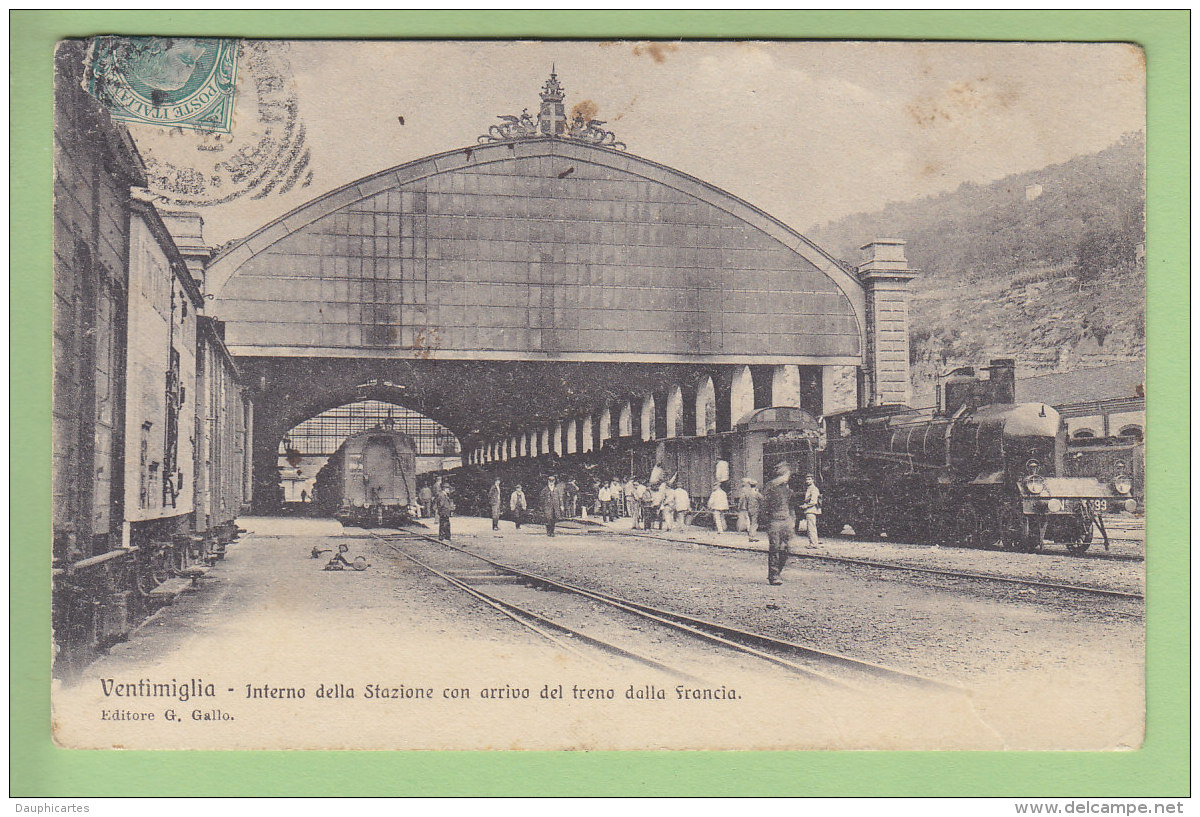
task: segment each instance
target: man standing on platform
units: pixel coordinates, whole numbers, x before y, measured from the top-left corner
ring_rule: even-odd
[[[428,482],[419,489],[418,495],[422,518],[427,518],[433,515],[434,494]]]
[[[578,513],[578,501],[580,492],[577,484],[574,479],[570,479],[566,484],[564,491],[565,500],[564,503],[565,515],[570,518],[575,518]]]
[[[510,508],[515,524],[516,529],[520,529],[528,506],[526,497],[520,484],[517,484],[510,498]]]
[[[450,496],[451,488],[447,485],[441,484],[435,499],[436,509],[439,520],[439,540],[450,542],[451,534],[451,517],[455,509],[455,505]]]
[[[806,488],[802,509],[804,513],[808,538],[810,545],[815,546],[819,544],[817,524],[818,516],[821,512],[820,501],[820,492],[816,485],[812,473],[805,476]]]
[[[489,491],[488,497],[490,506],[492,522],[492,530],[498,531],[502,505],[501,479],[496,477]]]
[[[756,481],[749,478],[743,478],[743,487],[738,499],[739,523],[744,523],[748,534],[749,541],[754,542],[758,541],[757,536],[759,513],[762,496],[758,490]]]
[[[551,537],[555,537],[555,523],[561,514],[561,496],[556,484],[555,476],[548,476],[547,485],[542,489],[539,499],[539,504],[544,515],[547,535]]]
[[[716,531],[720,534],[725,532],[725,515],[729,509],[729,505],[728,496],[722,488],[721,483],[718,482],[713,484],[713,489],[708,499],[707,505],[713,516],[714,524]]]
[[[781,574],[787,560],[789,545],[793,527],[792,510],[792,492],[788,484],[791,474],[790,466],[784,461],[775,466],[774,477],[769,484],[764,496],[764,510],[767,518],[769,547],[768,556],[768,580],[771,585],[782,585]]]
[[[680,486],[674,489],[674,500],[673,504],[674,516],[674,529],[679,530],[684,530],[687,522],[691,504],[690,495],[684,487]]]
[[[597,500],[599,503],[602,521],[606,522],[613,521],[610,519],[611,507],[611,490],[609,482],[601,481],[597,495]]]

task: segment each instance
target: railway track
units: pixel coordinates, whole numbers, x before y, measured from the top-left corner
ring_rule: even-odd
[[[530,608],[528,601],[519,602],[503,588],[518,586],[555,592],[556,604],[563,599],[583,600],[593,613],[597,605],[603,606],[629,629],[641,631],[652,628],[719,651],[766,664],[789,673],[832,686],[863,691],[863,680],[899,683],[936,691],[968,692],[962,686],[721,623],[647,605],[602,592],[583,588],[507,565],[426,534],[409,531],[385,534],[369,531],[369,535],[397,555],[417,565],[495,609],[561,648],[589,660],[593,659],[578,647],[581,643],[604,654],[630,660],[680,678],[698,680],[694,672],[646,651],[614,642],[622,636],[621,627],[607,627],[614,632],[602,636]],[[432,544],[466,559],[449,568],[439,568],[413,554],[404,544]]]
[[[887,570],[908,572],[957,579],[1026,587],[1066,593],[1082,594],[1135,601],[1144,601],[1144,594],[1086,585],[1069,584],[980,573],[932,568],[821,554],[798,553],[793,552],[790,557]],[[635,536],[680,544],[694,544],[719,549],[765,554],[766,548],[708,542],[696,539],[681,540],[642,532],[629,532]],[[589,535],[627,535],[603,529],[585,528]]]

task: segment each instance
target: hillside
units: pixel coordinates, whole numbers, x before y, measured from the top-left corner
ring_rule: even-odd
[[[911,350],[915,399],[929,399],[936,372],[952,366],[975,364],[990,356],[1015,356],[1022,373],[1047,372],[1144,359],[1144,199],[1145,143],[1143,134],[1131,134],[1104,151],[984,185],[965,183],[950,193],[906,203],[891,204],[879,212],[853,215],[809,231],[809,237],[838,257],[858,263],[858,247],[875,237],[906,238],[909,265],[923,272],[912,286]]]

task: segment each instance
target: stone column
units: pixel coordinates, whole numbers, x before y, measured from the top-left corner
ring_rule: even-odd
[[[655,402],[653,394],[646,394],[641,401],[641,434],[643,441],[646,441],[655,439],[655,426],[656,422],[655,409]]]
[[[632,407],[630,401],[625,401],[620,408],[618,423],[618,436],[627,437],[632,434]]]
[[[604,442],[612,437],[611,413],[610,408],[606,405],[600,413],[598,422],[599,428],[599,436],[600,446],[603,447]]]
[[[755,408],[754,403],[754,395],[753,380],[749,366],[742,365],[734,368],[730,393],[730,428],[735,428],[738,422]]]
[[[560,422],[554,425],[552,444],[554,453],[560,456],[563,456],[563,424]]]
[[[775,365],[772,372],[771,394],[771,406],[801,407],[800,371],[798,365],[791,364]]]
[[[857,368],[850,366],[823,366],[821,370],[822,386],[822,415],[829,415],[843,411],[851,410],[857,407]]]
[[[583,418],[582,425],[582,449],[583,453],[588,453],[594,451],[594,428],[592,416],[589,414]]]
[[[863,246],[864,260],[857,272],[866,290],[866,346],[864,352],[865,386],[862,397],[864,404],[870,406],[908,403],[910,394],[908,304],[908,284],[920,271],[909,269],[904,253],[905,241],[897,239],[879,239]]]
[[[716,398],[714,384],[711,377],[706,377],[697,386],[695,410],[696,425],[694,433],[698,436],[706,436],[716,432]]]
[[[680,436],[683,432],[683,396],[681,386],[676,385],[669,389],[666,406],[666,437],[670,438]]]

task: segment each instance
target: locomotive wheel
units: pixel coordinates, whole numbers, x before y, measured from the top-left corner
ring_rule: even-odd
[[[885,529],[889,542],[906,542],[910,543],[915,541],[914,528],[909,520],[896,517],[887,522]]]
[[[1094,533],[1094,525],[1090,515],[1081,515],[1075,518],[1077,523],[1073,528],[1073,533],[1066,545],[1068,552],[1074,555],[1082,555],[1088,550],[1093,539]]]
[[[1036,520],[1031,518],[1023,513],[1014,505],[1007,504],[1001,509],[1000,530],[1002,547],[1009,550],[1028,553],[1035,552],[1042,547],[1042,525]]]
[[[873,497],[853,497],[850,501],[851,506],[859,508],[859,515],[853,517],[849,523],[853,529],[858,539],[879,539],[882,529],[880,522],[880,511],[878,501]]]
[[[956,531],[959,542],[962,546],[972,548],[983,548],[994,544],[994,539],[984,517],[973,504],[965,504],[959,511]]]
[[[823,513],[818,522],[818,528],[822,536],[835,536],[840,535],[846,524],[841,518]]]
[[[956,530],[954,514],[946,507],[942,507],[931,514],[928,520],[927,537],[927,543],[941,546],[954,543]]]
[[[865,519],[854,521],[851,525],[859,538],[872,539],[878,539],[882,532],[879,524],[873,520]]]

